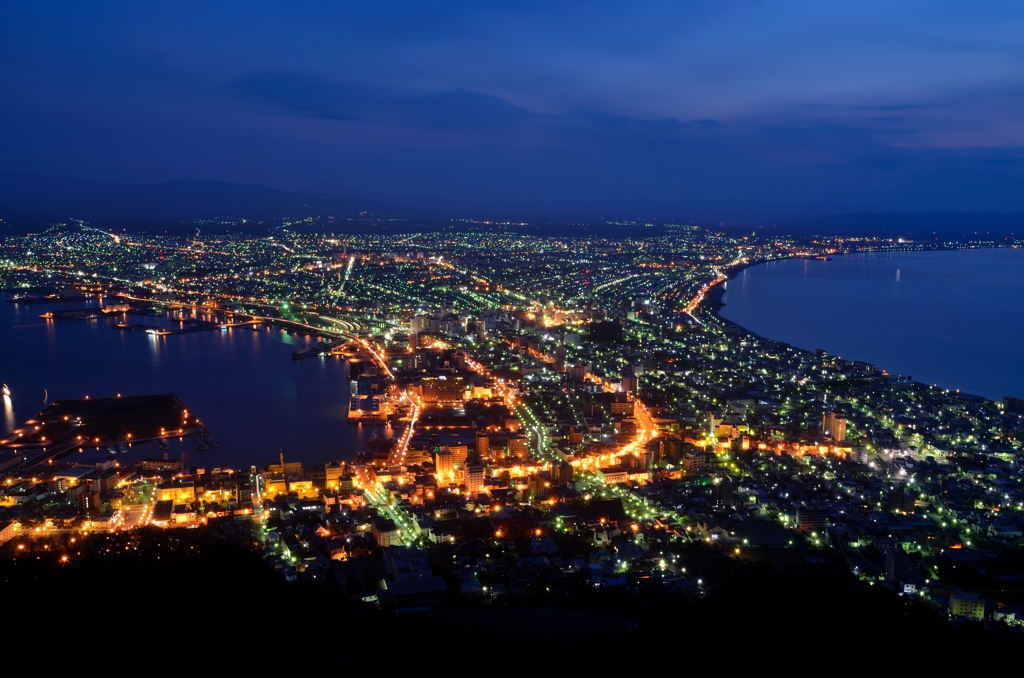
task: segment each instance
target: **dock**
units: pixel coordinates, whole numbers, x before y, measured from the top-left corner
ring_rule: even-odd
[[[86,319],[101,317],[103,313],[102,309],[96,308],[88,308],[90,309],[67,310],[51,311],[40,315],[41,318],[57,320]]]
[[[112,329],[116,330],[138,332],[148,332],[160,330],[160,327],[156,325],[134,324],[118,323],[113,325]]]
[[[114,330],[144,332],[152,335],[163,336],[178,335],[205,331],[224,330],[231,328],[254,328],[260,325],[260,321],[249,321],[233,323],[224,323],[189,320],[179,322],[189,323],[188,327],[172,329],[163,329],[159,326],[136,323],[118,323],[113,326]]]

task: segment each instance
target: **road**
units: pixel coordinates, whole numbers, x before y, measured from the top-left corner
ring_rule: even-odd
[[[122,507],[122,521],[118,528],[120,530],[130,530],[142,527],[148,524],[152,515],[152,504],[135,504]]]

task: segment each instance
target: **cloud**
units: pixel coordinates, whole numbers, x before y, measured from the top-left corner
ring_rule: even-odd
[[[1024,55],[1018,46],[1024,15],[1015,3],[837,2],[661,2],[612,3],[361,1],[281,5],[234,2],[176,5],[14,2],[0,9],[8,38],[0,47],[0,169],[134,181],[199,178],[254,182],[293,188],[331,180],[369,191],[526,200],[620,198],[761,200],[781,203],[828,201],[895,208],[1010,209],[1020,205]]]

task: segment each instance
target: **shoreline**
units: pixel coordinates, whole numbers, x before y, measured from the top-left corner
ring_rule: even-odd
[[[799,259],[810,259],[807,257],[792,256],[741,264],[725,270],[726,278],[721,284],[715,285],[708,290],[697,309],[705,309],[716,320],[723,325],[738,328],[740,332],[762,341],[789,347],[812,355],[814,350],[804,348],[759,334],[736,322],[724,317],[720,313],[721,309],[727,305],[723,300],[728,282],[734,279],[742,272],[748,268],[769,263]],[[956,251],[982,249],[1020,249],[1016,247],[996,247],[948,247],[925,250],[865,250],[834,255],[830,256],[847,256],[855,254],[872,254],[893,252]],[[913,379],[909,384],[954,394],[967,400],[981,400],[992,403],[1001,403],[1003,398],[993,399],[983,396],[943,387],[937,384],[928,384]]]

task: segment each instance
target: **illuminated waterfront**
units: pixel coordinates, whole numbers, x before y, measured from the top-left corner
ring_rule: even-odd
[[[919,381],[996,399],[1009,395],[1024,396],[1024,360],[1019,351],[1020,336],[1024,331],[1024,282],[1019,275],[1024,266],[1024,251],[1017,249],[977,249],[929,252],[866,253],[837,256],[828,261],[800,259],[769,262],[742,271],[728,284],[721,316],[761,335],[809,350],[821,349],[848,359],[866,361],[892,373],[908,374]]]
[[[2,429],[4,435],[43,408],[44,388],[52,401],[66,398],[175,393],[197,413],[223,447],[206,451],[195,450],[191,443],[174,444],[169,453],[175,459],[184,451],[188,464],[245,467],[275,458],[279,451],[321,461],[348,459],[365,446],[372,429],[347,424],[348,366],[340,357],[291,360],[291,351],[308,343],[309,339],[276,329],[237,328],[156,338],[143,332],[112,331],[112,324],[126,320],[121,316],[84,320],[47,321],[39,317],[42,313],[68,308],[80,308],[84,305],[18,305],[4,302],[0,306],[0,355],[4,355],[1,380],[10,386],[13,396],[4,402]],[[166,318],[129,316],[128,322],[177,326]],[[149,453],[148,446],[135,446],[130,460]],[[158,456],[164,453],[154,447],[152,453]]]

